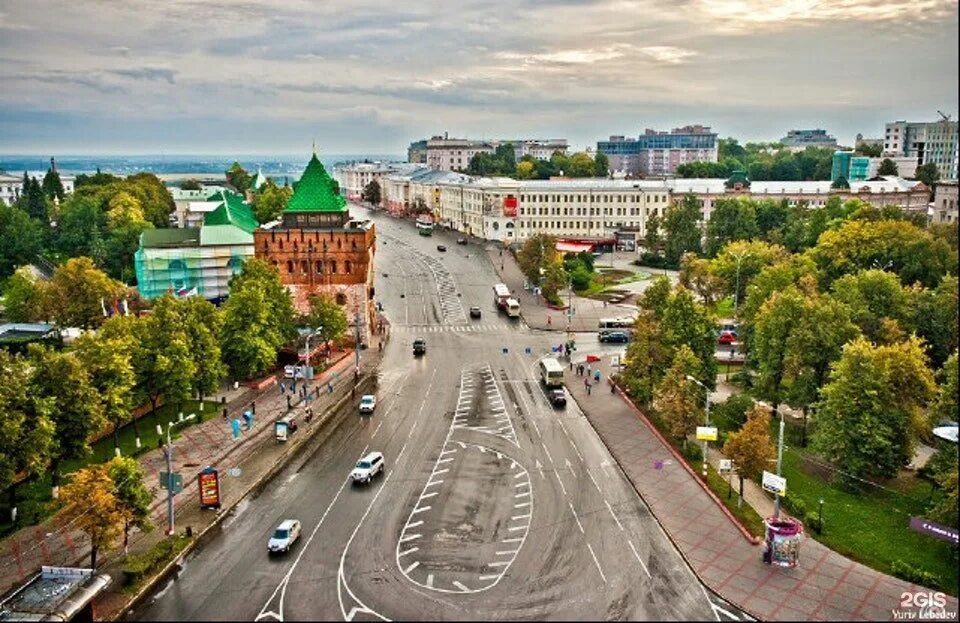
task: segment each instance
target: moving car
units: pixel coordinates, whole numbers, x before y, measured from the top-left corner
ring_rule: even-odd
[[[373,413],[376,406],[376,397],[373,395],[364,395],[361,399],[359,406],[359,412],[362,414],[368,414]]]
[[[381,452],[372,452],[360,459],[351,473],[350,477],[353,483],[369,483],[374,476],[382,473],[384,462],[384,458]]]
[[[725,330],[720,333],[718,339],[718,343],[728,345],[737,342],[737,336],[736,332],[729,330]]]
[[[457,239],[457,244],[461,245],[465,245],[467,244],[467,240],[465,238],[461,237]]]
[[[622,343],[626,343],[629,341],[630,337],[628,333],[624,331],[605,331],[600,333],[599,338],[599,342]]]
[[[268,553],[287,552],[298,539],[301,533],[301,525],[299,521],[294,519],[286,519],[281,522],[275,530],[268,542]]]
[[[472,306],[469,311],[470,317],[473,318],[481,318],[482,314],[481,308],[478,306]]]
[[[549,401],[552,406],[557,407],[565,407],[566,403],[566,397],[565,392],[561,389],[555,389],[547,392],[547,396]]]
[[[427,349],[426,341],[422,338],[414,339],[413,346],[413,352],[414,356],[422,355],[426,353]]]
[[[447,250],[445,245],[437,245],[437,250],[441,252],[445,252]]]

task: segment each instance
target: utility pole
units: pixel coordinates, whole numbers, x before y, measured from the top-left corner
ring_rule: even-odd
[[[691,375],[687,375],[686,379],[700,386],[705,392],[706,397],[705,410],[705,418],[704,425],[709,427],[710,423],[709,415],[710,413],[710,398],[709,389],[697,379]],[[703,441],[703,451],[702,474],[705,480],[707,476],[707,462],[708,442],[705,438]]]
[[[779,434],[777,458],[777,476],[781,476],[783,450],[784,444],[784,436],[785,424],[783,415],[778,406],[777,411],[780,417],[779,426]],[[778,519],[780,515],[780,495],[775,493],[774,508],[774,519]]]
[[[195,414],[191,414],[178,422],[168,422],[166,430],[166,444],[164,447],[164,454],[166,462],[167,472],[167,497],[168,527],[167,532],[168,536],[172,536],[175,531],[174,506],[173,501],[174,490],[173,461],[173,446],[170,433],[171,429],[175,426],[180,425],[195,418]],[[161,425],[158,424],[157,427],[162,437]]]

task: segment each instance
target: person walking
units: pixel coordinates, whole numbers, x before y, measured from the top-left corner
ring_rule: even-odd
[[[586,369],[586,374],[588,381],[592,374],[592,366],[588,365]]]
[[[592,384],[589,381],[589,379],[587,379],[586,383],[586,387],[588,395],[588,396],[591,395]]]
[[[594,373],[594,381],[599,384],[601,377],[601,372],[598,368]]]

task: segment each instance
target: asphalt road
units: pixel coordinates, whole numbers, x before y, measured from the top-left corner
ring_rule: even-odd
[[[656,619],[719,620],[721,613],[673,547],[573,402],[559,412],[550,406],[537,380],[536,364],[563,335],[533,331],[496,313],[491,296],[496,277],[481,247],[456,245],[453,235],[418,236],[412,225],[377,215],[376,290],[392,326],[378,382],[378,404],[374,416],[349,416],[325,442],[311,445],[256,496],[243,502],[224,523],[216,536],[187,560],[182,572],[132,617],[142,620]],[[268,557],[265,545],[274,527],[284,518],[298,518],[304,534],[288,555]],[[372,449],[385,453],[386,470],[368,486],[352,486],[346,479],[354,463]],[[580,351],[619,353],[623,346],[596,344],[595,335],[579,335]],[[428,341],[427,355],[414,359],[410,345],[417,336]],[[466,312],[472,304],[482,307],[482,319],[470,319]]]

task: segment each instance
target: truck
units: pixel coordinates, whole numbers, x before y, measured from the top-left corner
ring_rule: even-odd
[[[515,318],[520,316],[520,306],[519,301],[512,296],[508,287],[504,284],[500,283],[493,286],[494,302],[497,308],[505,312],[508,317]]]
[[[425,339],[418,338],[413,341],[413,355],[418,356],[426,354],[427,347]]]

